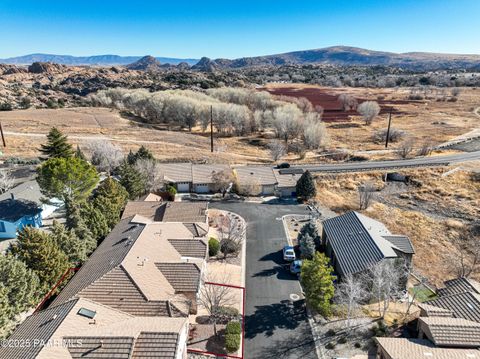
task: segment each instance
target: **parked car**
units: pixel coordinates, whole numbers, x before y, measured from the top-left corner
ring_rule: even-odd
[[[284,246],[283,251],[283,259],[290,262],[295,260],[296,258],[295,254],[294,247],[290,246],[286,245],[288,246]]]
[[[290,164],[286,162],[282,163],[281,163],[276,166],[277,169],[283,169],[290,168]]]
[[[300,275],[302,264],[302,260],[294,260],[290,265],[290,271],[291,273],[296,275]]]

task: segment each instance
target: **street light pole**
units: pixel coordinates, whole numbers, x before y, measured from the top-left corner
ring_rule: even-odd
[[[389,118],[387,132],[386,137],[385,148],[388,148],[389,138],[390,134],[391,122],[391,118],[392,110],[390,110],[389,114]]]

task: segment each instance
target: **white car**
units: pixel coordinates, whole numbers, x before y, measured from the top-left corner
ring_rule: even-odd
[[[296,258],[294,248],[295,247],[289,246],[288,245],[283,248],[283,259],[286,261],[290,262],[295,260]]]

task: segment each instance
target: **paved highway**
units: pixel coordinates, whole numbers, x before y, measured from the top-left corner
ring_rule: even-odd
[[[480,160],[480,151],[448,155],[438,156],[420,157],[411,159],[399,160],[372,161],[329,164],[305,165],[292,166],[292,168],[280,170],[281,174],[289,174],[297,172],[299,170],[314,172],[348,172],[363,171],[381,169],[389,169],[411,167],[423,167],[445,165],[467,161]]]

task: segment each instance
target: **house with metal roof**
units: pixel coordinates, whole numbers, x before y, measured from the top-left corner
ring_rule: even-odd
[[[411,265],[414,249],[408,237],[400,235],[392,235],[384,224],[357,212],[353,211],[324,221],[322,233],[322,244],[326,253],[329,257],[336,273],[340,278],[347,275],[354,275],[365,271],[383,260],[388,260],[403,259],[408,266]]]
[[[86,298],[76,298],[58,305],[54,305],[45,310],[33,314],[17,327],[6,343],[13,344],[0,346],[0,359],[51,359],[82,358],[86,359],[105,358],[132,359],[149,358],[182,359],[186,357],[186,345],[188,334],[188,319],[184,317],[163,317],[141,316],[128,313],[102,304]],[[13,343],[25,343],[20,345]]]

